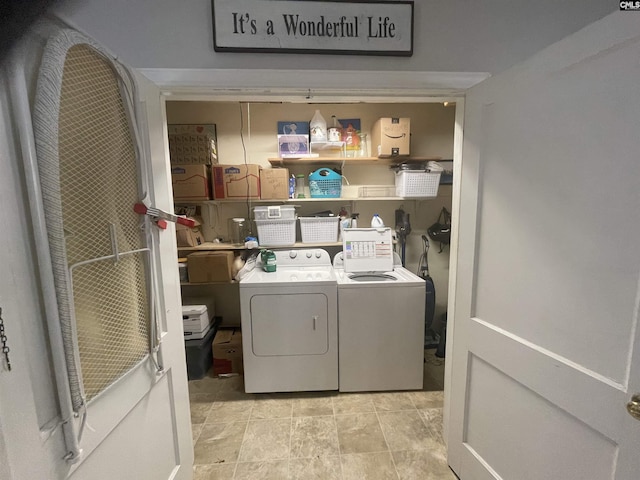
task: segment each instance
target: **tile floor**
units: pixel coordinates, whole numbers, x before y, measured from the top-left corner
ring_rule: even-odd
[[[447,466],[442,434],[443,393],[440,384],[443,361],[427,354],[424,391],[345,394],[333,392],[279,394],[244,394],[242,376],[223,379],[210,377],[189,382],[195,459],[194,480],[294,480],[357,480],[456,480],[455,476]]]

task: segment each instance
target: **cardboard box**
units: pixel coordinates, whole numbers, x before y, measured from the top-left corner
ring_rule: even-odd
[[[196,225],[192,228],[176,223],[176,227],[177,247],[190,247],[200,245],[206,241],[200,229],[201,222],[196,218],[190,217]]]
[[[213,187],[215,199],[245,199],[247,198],[260,199],[260,166],[256,164],[240,165],[217,165],[212,167],[213,171]],[[247,179],[249,184],[247,187]]]
[[[174,197],[174,201],[201,201],[211,199],[211,178],[210,167],[207,165],[178,165],[171,167],[173,193]]]
[[[169,145],[170,161],[172,165],[185,164],[204,164],[209,165],[218,163],[216,125],[168,125],[168,141]]]
[[[219,329],[213,341],[213,362],[214,374],[218,375],[228,373],[243,373],[243,364],[242,335],[240,329]]]
[[[234,259],[234,253],[230,251],[204,251],[193,253],[187,256],[188,272],[190,283],[228,282],[232,280],[232,267]]]
[[[270,169],[262,169],[260,172],[260,181],[261,199],[269,200],[274,199],[288,199],[289,189],[289,170],[286,168],[272,168]]]
[[[409,155],[410,153],[410,118],[380,118],[374,124],[371,135],[372,141],[372,152],[373,156],[383,157]]]
[[[204,338],[209,330],[213,319],[213,314],[209,313],[206,305],[183,305],[182,307],[183,329],[184,337],[188,339],[199,339]]]

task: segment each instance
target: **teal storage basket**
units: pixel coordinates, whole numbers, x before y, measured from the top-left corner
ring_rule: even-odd
[[[340,198],[342,186],[342,176],[331,169],[326,168],[322,168],[317,170],[309,175],[309,185],[311,198]]]

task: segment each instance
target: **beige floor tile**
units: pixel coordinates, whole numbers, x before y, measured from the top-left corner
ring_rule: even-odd
[[[396,468],[401,480],[413,480],[417,479],[424,480],[456,480],[457,478],[449,468],[445,459],[431,451],[421,450],[393,452],[392,453]]]
[[[218,378],[213,377],[206,377],[199,380],[192,380],[188,382],[188,388],[190,394],[204,394],[202,393],[213,394],[218,393],[224,389],[224,384],[222,380]]]
[[[194,475],[193,480],[229,480],[233,478],[236,465],[234,464],[210,465],[194,465]]]
[[[203,424],[199,423],[200,424],[192,424],[192,440],[194,445],[200,435],[201,432],[203,427]]]
[[[247,424],[247,422],[229,422],[231,423],[211,424],[205,424],[202,429],[201,433],[194,447],[194,464],[209,464],[232,463],[237,460],[240,449]]]
[[[251,420],[278,418],[290,418],[292,415],[293,400],[290,394],[261,394],[255,396],[255,401],[251,415]]]
[[[293,419],[291,438],[291,450],[290,454],[291,458],[305,458],[338,455],[339,451],[338,439],[335,421],[333,416],[325,416],[323,417],[299,417]]]
[[[228,398],[224,400],[219,400],[214,402],[204,423],[217,423],[237,421],[248,421],[255,401],[252,397],[247,398],[242,395],[235,398]]]
[[[432,429],[428,429],[417,410],[412,411],[388,412],[382,412],[378,413],[382,430],[390,451],[430,449],[439,446],[439,437],[434,433]]]
[[[216,399],[217,394],[190,394],[190,401],[191,423],[194,424],[199,424],[204,423]]]
[[[334,397],[333,402],[334,410],[335,414],[344,414],[365,413],[374,412],[375,410],[371,394],[365,394],[341,394]]]
[[[246,433],[244,437],[240,454],[239,461],[246,462],[257,462],[269,460],[286,459],[289,457],[290,449],[291,425],[291,419],[273,419],[269,420],[264,420],[250,421],[248,425]]]
[[[252,462],[242,463],[238,463],[234,478],[234,480],[283,480],[288,478],[288,460],[277,460],[275,461]]]
[[[444,403],[444,392],[440,391],[419,391],[415,392],[409,392],[409,395],[417,409],[442,408]]]
[[[380,393],[372,394],[372,398],[376,411],[392,411],[411,410],[415,410],[416,408],[410,397],[408,392],[390,392],[388,393]]]
[[[244,379],[243,375],[237,375],[239,376],[225,377],[215,379],[219,382],[220,388],[220,392],[228,392],[245,393],[244,383]]]
[[[291,459],[289,463],[289,480],[342,480],[342,469],[339,456],[332,456],[330,457],[320,457],[300,459]]]
[[[343,475],[343,480],[397,480],[398,478],[390,452],[382,452],[380,453],[358,454],[352,454],[342,455],[341,459]]]
[[[435,408],[433,409],[429,409],[419,410],[419,414],[426,426],[431,436],[436,439],[440,443],[444,445],[443,434],[443,408]]]
[[[335,416],[340,449],[341,454],[350,453],[381,452],[388,450],[376,413],[363,413],[365,414],[341,415]]]
[[[309,416],[321,416],[332,415],[334,414],[333,407],[333,395],[328,395],[318,394],[316,395],[311,395],[293,399],[293,407],[292,414],[294,417]]]

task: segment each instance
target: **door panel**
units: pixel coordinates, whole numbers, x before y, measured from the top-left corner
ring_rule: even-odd
[[[640,18],[617,12],[542,52],[524,64],[488,80],[470,90],[466,100],[454,332],[449,440],[449,463],[461,479],[615,478],[621,480],[636,478],[640,460],[630,446],[640,444],[640,423],[627,415],[625,404],[640,388],[637,326],[640,266],[637,243],[640,236],[640,163],[637,159],[640,143],[637,129],[640,106]]]
[[[69,412],[70,388],[59,379],[67,380],[66,369],[44,364],[39,367],[46,372],[50,366],[57,374],[58,396],[48,395],[51,405],[59,407],[60,415],[42,427],[39,420],[41,405],[35,398],[37,393],[27,365],[39,343],[32,340],[33,331],[21,324],[23,342],[18,342],[18,329],[13,334],[12,355],[16,362],[14,375],[8,377],[12,401],[2,403],[2,418],[17,420],[0,424],[0,456],[6,459],[8,467],[0,470],[11,478],[22,478],[31,472],[31,478],[88,478],[191,479],[193,456],[176,258],[175,232],[171,227],[162,233],[152,230],[150,252],[145,251],[146,258],[154,257],[147,271],[141,270],[148,283],[158,285],[153,297],[158,301],[158,307],[151,307],[148,316],[158,315],[161,328],[157,359],[163,368],[158,370],[148,354],[148,340],[142,341],[141,353],[104,384],[100,384],[85,408],[82,404],[75,414]],[[2,111],[3,120],[20,132],[22,162],[25,166],[24,176],[15,165],[9,165],[13,173],[7,179],[19,185],[26,179],[33,230],[28,228],[29,215],[18,215],[14,235],[20,237],[25,248],[42,247],[22,257],[21,270],[10,267],[8,279],[24,292],[9,303],[4,298],[2,304],[14,324],[19,314],[33,315],[34,309],[19,308],[28,304],[43,304],[42,321],[46,318],[50,328],[51,351],[46,360],[65,367],[64,350],[52,337],[60,334],[60,325],[54,314],[57,299],[47,276],[36,278],[36,270],[42,275],[51,265],[49,258],[41,253],[49,248],[44,226],[41,189],[55,189],[56,184],[37,174],[33,133],[30,122],[32,104],[26,87],[32,83],[31,70],[18,61],[12,83],[12,112]],[[159,90],[143,78],[138,78],[140,89],[131,92],[131,104],[137,112],[132,120],[142,155],[125,157],[119,149],[104,151],[98,148],[86,154],[105,158],[105,168],[130,168],[139,174],[148,202],[161,202],[161,208],[170,209],[172,202],[166,140],[164,105]],[[90,40],[71,30],[61,31],[56,25],[48,25],[39,32],[44,38],[50,34],[63,42],[55,44],[63,56],[70,40],[101,52],[101,58],[110,60],[110,56]],[[94,318],[110,316],[97,308],[97,303],[113,307],[100,296],[109,292],[105,288],[77,305],[86,321],[101,330]],[[54,101],[38,112],[39,128],[57,130]],[[133,202],[141,197],[135,194],[116,208],[116,214],[134,218],[133,236],[139,235],[138,219],[132,212]],[[123,337],[117,331],[101,336],[103,340],[121,342]],[[115,193],[114,185],[108,182],[116,177],[107,174],[105,184],[96,186]],[[91,136],[80,126],[67,129],[67,133]],[[125,348],[121,344],[109,346],[110,353],[120,355]],[[96,205],[85,205],[89,214],[101,217]],[[78,279],[87,265],[95,265],[105,260],[98,258],[97,262],[78,265]],[[26,203],[26,192],[20,193],[20,188],[14,191],[14,197]],[[126,265],[124,250],[118,250],[123,255],[110,261]],[[121,320],[123,329],[132,328],[136,320]],[[110,113],[109,109],[99,107],[90,111],[99,115]],[[63,231],[71,243],[78,238],[73,232]],[[95,91],[90,86],[82,91],[89,96]],[[119,237],[114,243],[126,244],[126,239]],[[9,448],[4,447],[5,438],[11,439]],[[58,72],[54,68],[46,71],[52,76]],[[81,162],[79,169],[86,173],[86,165]],[[20,156],[11,150],[10,160]],[[123,69],[114,66],[113,72],[122,73]],[[149,177],[158,183],[149,186]],[[88,348],[98,347],[89,341]],[[9,277],[20,277],[19,283]],[[44,57],[39,50],[36,58]],[[53,309],[49,300],[53,294]],[[25,456],[25,450],[34,454]]]

